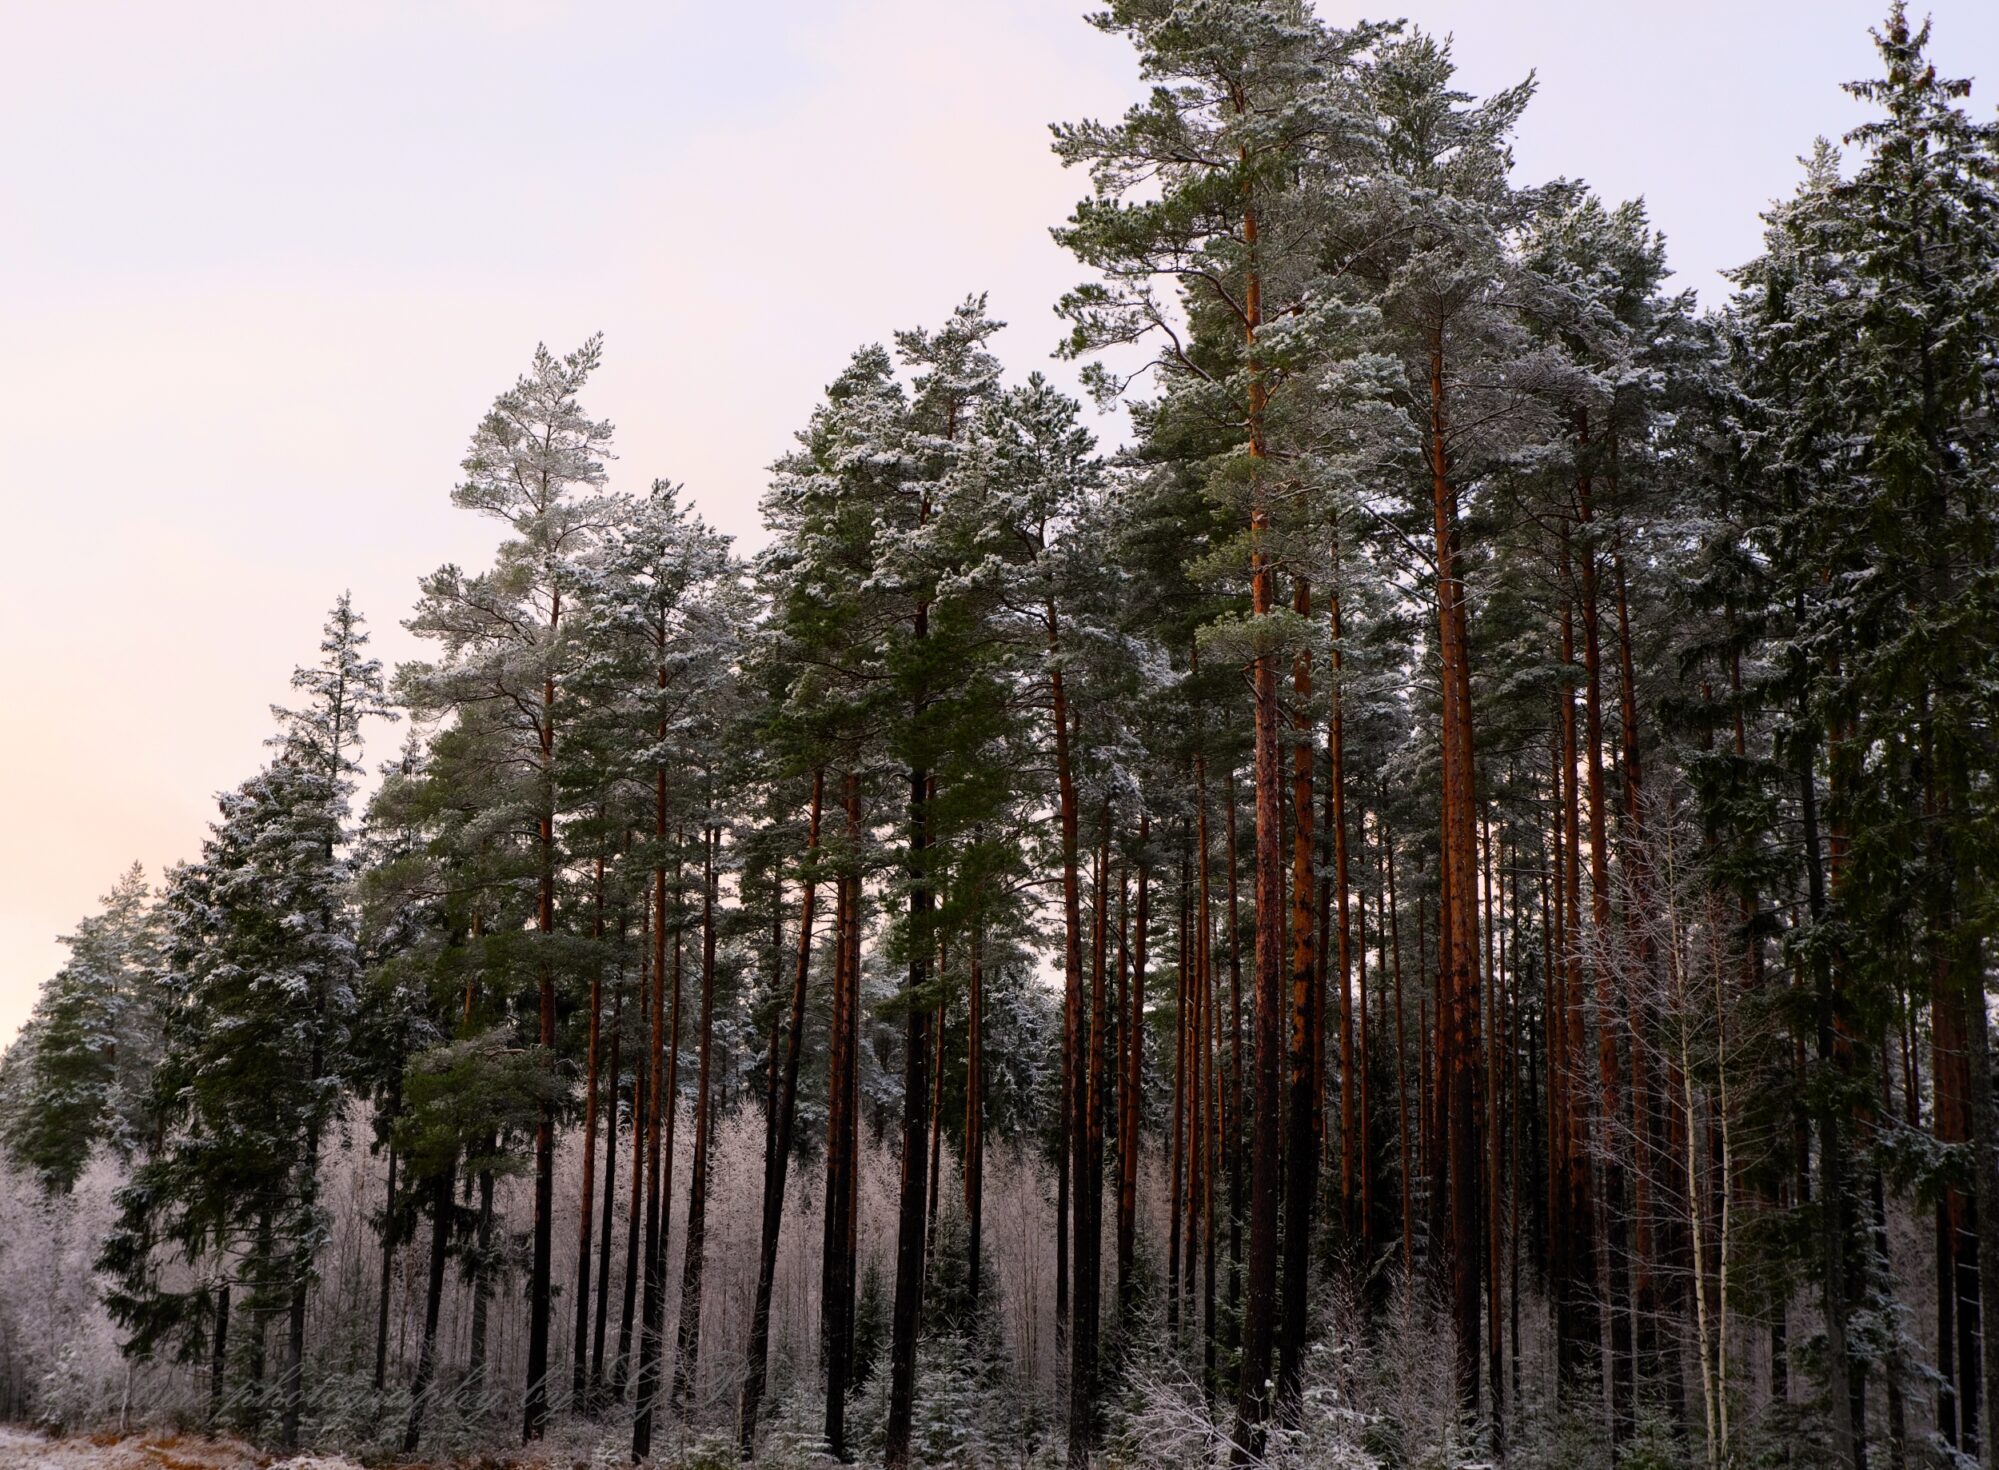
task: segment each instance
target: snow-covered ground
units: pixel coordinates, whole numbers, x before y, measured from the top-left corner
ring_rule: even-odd
[[[237,1441],[184,1436],[169,1432],[152,1432],[122,1437],[102,1435],[51,1439],[30,1431],[0,1427],[0,1470],[360,1470],[356,1463],[345,1458],[308,1455],[276,1460]]]

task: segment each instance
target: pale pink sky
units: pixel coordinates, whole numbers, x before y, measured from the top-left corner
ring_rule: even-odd
[[[134,858],[152,874],[196,850],[217,792],[253,771],[292,663],[311,656],[324,608],[349,587],[389,661],[415,652],[400,626],[420,574],[447,559],[478,565],[492,534],[447,499],[470,428],[541,339],[562,350],[601,327],[608,352],[586,406],[619,426],[615,483],[681,478],[710,520],[753,541],[763,473],[853,345],[938,317],[969,290],[990,289],[1013,370],[1041,367],[1059,332],[1049,306],[1078,273],[1046,235],[1085,186],[1047,153],[1049,121],[1118,111],[1137,91],[1128,52],[1083,24],[1078,0],[788,0],[734,8],[682,0],[351,0],[342,6],[10,0],[0,90],[0,500],[10,553],[0,583],[0,653],[11,694],[0,737],[7,831],[0,848],[0,1039],[11,1037],[63,953],[57,941]],[[1867,70],[1875,0],[1677,0],[1672,4],[1436,0],[1412,18],[1456,36],[1463,83],[1484,92],[1538,68],[1542,86],[1519,137],[1521,177],[1583,176],[1612,198],[1646,195],[1683,278],[1717,300],[1716,271],[1754,253],[1759,208],[1792,186],[1796,156],[1858,115],[1835,84]],[[1999,9],[1986,0],[1935,4],[1944,69],[1999,79]]]

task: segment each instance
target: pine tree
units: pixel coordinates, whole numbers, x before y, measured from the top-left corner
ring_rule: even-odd
[[[561,358],[538,346],[530,371],[498,398],[475,432],[452,501],[502,521],[510,531],[492,571],[472,578],[449,566],[426,577],[412,630],[443,645],[445,663],[403,670],[405,696],[427,717],[486,704],[517,751],[507,780],[486,799],[526,832],[521,861],[535,882],[534,932],[540,937],[535,965],[539,1005],[532,1036],[553,1067],[558,1011],[556,896],[562,859],[558,843],[557,700],[572,657],[564,623],[565,598],[573,598],[579,568],[604,514],[592,491],[602,485],[611,425],[585,416],[577,397],[601,359],[601,337]],[[535,1131],[535,1215],[524,1426],[526,1440],[541,1438],[547,1424],[556,1098],[550,1097]]]

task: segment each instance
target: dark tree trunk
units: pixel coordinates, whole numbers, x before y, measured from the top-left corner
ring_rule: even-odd
[[[1214,852],[1207,828],[1207,757],[1196,749],[1192,759],[1196,865],[1193,891],[1193,958],[1186,977],[1192,1016],[1187,1027],[1187,1223],[1181,1239],[1181,1265],[1185,1271],[1181,1285],[1191,1317],[1195,1279],[1207,1257],[1202,1244],[1214,1244],[1206,1229],[1213,1224],[1213,1211],[1205,1208],[1212,1197],[1213,1120],[1209,1119],[1215,1058],[1209,1037],[1215,994],[1213,983],[1213,911],[1209,889]],[[1213,1397],[1213,1312],[1205,1312],[1201,1329],[1206,1390]]]
[[[1169,1197],[1169,1238],[1167,1323],[1169,1340],[1177,1347],[1179,1326],[1181,1238],[1183,1215],[1181,1195],[1185,1164],[1188,1066],[1190,1057],[1188,1015],[1190,1003],[1189,925],[1191,867],[1183,833],[1181,872],[1177,903],[1175,1046]]]
[[[1068,1459],[1072,1467],[1088,1467],[1095,1441],[1099,1362],[1101,1271],[1101,1208],[1104,1142],[1103,1117],[1104,1064],[1107,1023],[1105,972],[1108,837],[1094,859],[1091,982],[1084,1072],[1080,1080],[1084,1091],[1084,1124],[1075,1198],[1076,1232]]]
[[[608,1076],[609,1114],[606,1122],[605,1159],[602,1180],[603,1193],[591,1362],[588,1379],[588,1403],[593,1412],[601,1408],[606,1392],[605,1353],[611,1282],[610,1264],[614,1230],[617,1141],[619,1130],[618,1096],[621,1073],[622,973],[614,989],[611,1043]],[[621,921],[621,952],[624,926]]]
[[[474,1251],[476,1262],[473,1277],[473,1305],[470,1346],[463,1396],[476,1412],[483,1412],[490,1304],[492,1296],[495,1261],[492,1245],[494,1180],[491,1168],[482,1168],[476,1178],[479,1196]],[[493,1144],[489,1138],[484,1151],[490,1156]]]
[[[227,1365],[228,1333],[230,1320],[231,1288],[225,1281],[217,1290],[215,1312],[215,1326],[211,1354],[207,1419],[211,1428],[218,1424],[224,1401]],[[406,1445],[407,1450],[415,1445]]]
[[[600,1061],[602,979],[600,967],[591,976],[585,1082],[584,1156],[581,1173],[577,1250],[577,1278],[571,1373],[571,1402],[574,1410],[585,1408],[588,1398],[588,1358],[592,1229],[595,1206],[595,1169]],[[603,934],[603,890],[604,862],[601,856],[596,860],[596,895],[593,937],[601,954]]]
[[[1659,1314],[1660,1300],[1655,1270],[1658,1251],[1652,1171],[1658,1147],[1657,1101],[1648,1058],[1648,1013],[1642,987],[1635,978],[1627,987],[1626,1009],[1632,1033],[1630,1071],[1633,1136],[1632,1165],[1634,1378],[1657,1377],[1660,1370]],[[1631,905],[1642,914],[1651,911],[1649,856],[1645,830],[1644,776],[1626,567],[1619,539],[1613,539],[1611,560],[1617,618],[1622,797],[1625,820],[1625,860],[1632,890]],[[1638,942],[1639,975],[1650,977],[1656,961],[1649,932],[1641,932]]]
[[[678,921],[674,924],[670,1021],[665,1003],[666,883],[664,866],[654,867],[654,984],[651,1028],[644,1291],[633,1437],[634,1462],[650,1456],[655,1416],[664,1370],[665,1273],[671,1217],[671,1183],[678,1095],[678,1069],[682,988],[682,943]],[[660,828],[664,826],[665,778],[663,769],[656,774],[656,797]],[[678,909],[679,863],[676,857],[675,890]],[[664,831],[656,831],[656,838],[664,847]]]
[[[416,1372],[412,1382],[412,1400],[402,1442],[402,1453],[413,1454],[420,1445],[424,1418],[429,1405],[437,1362],[437,1337],[449,1244],[453,1203],[453,1171],[447,1166],[432,1182],[431,1214],[432,1224],[423,1331]]]
[[[1408,1113],[1404,996],[1401,947],[1399,936],[1399,911],[1396,900],[1396,864],[1393,837],[1384,829],[1382,843],[1385,864],[1386,898],[1392,962],[1395,1023],[1398,1173],[1400,1190],[1402,1267],[1406,1283],[1413,1273],[1414,1230],[1411,1146]]]
[[[619,1336],[610,1392],[614,1401],[622,1403],[633,1375],[633,1335],[641,1270],[640,1239],[645,1213],[644,1198],[651,1110],[650,1059],[653,1053],[650,1015],[659,978],[653,967],[653,929],[651,901],[643,905],[639,986],[637,1002],[642,1048],[632,1073],[632,1157]]]
[[[1240,1347],[1239,1312],[1244,1260],[1245,1189],[1246,1179],[1243,1162],[1245,1123],[1245,1072],[1243,1050],[1242,994],[1236,787],[1232,768],[1225,778],[1225,827],[1227,894],[1227,920],[1229,927],[1229,1033],[1230,1082],[1226,1153],[1228,1172],[1230,1236],[1226,1299],[1233,1347]]]
[[[1283,1272],[1277,1396],[1280,1418],[1295,1427],[1302,1410],[1302,1363],[1306,1336],[1311,1268],[1312,1209],[1316,1198],[1319,1155],[1315,1037],[1319,1030],[1313,868],[1313,750],[1308,712],[1312,691],[1310,654],[1300,651],[1293,663],[1294,737],[1292,756],[1292,853],[1289,1081],[1284,1207]],[[1310,586],[1302,575],[1295,580],[1293,610],[1302,621],[1310,618]]]
[[[765,1165],[759,1256],[746,1368],[739,1413],[739,1447],[745,1460],[754,1455],[758,1413],[767,1377],[770,1314],[790,1152],[792,1145],[816,902],[818,852],[824,788],[824,768],[814,770],[802,878],[799,938],[782,1065],[779,1073]]]
[[[548,1390],[552,1266],[555,1099],[548,1095],[540,1104],[536,1132],[532,1262],[529,1290],[529,1327],[523,1437],[527,1443],[542,1438],[549,1417]],[[548,1066],[554,1067],[556,1036],[556,999],[553,963],[545,948],[554,928],[555,859],[554,784],[554,678],[545,680],[539,728],[541,767],[545,791],[538,835],[539,865],[536,930],[545,945],[538,964],[539,1014],[538,1040]],[[551,617],[551,633],[559,620],[559,593]]]
[[[1064,980],[1061,1105],[1063,1119],[1058,1140],[1056,1271],[1056,1314],[1058,1335],[1066,1335],[1070,1317],[1070,1262],[1075,1166],[1081,1142],[1084,1099],[1075,1076],[1075,1063],[1080,1044],[1082,971],[1078,861],[1078,816],[1071,747],[1070,718],[1060,660],[1060,628],[1056,605],[1051,599],[1045,606],[1045,632],[1050,661],[1049,687],[1058,792],[1064,934],[1063,971]]]
[[[388,1334],[395,1250],[397,1244],[395,1224],[395,1203],[398,1156],[394,1142],[389,1144],[382,1233],[382,1261],[379,1275],[375,1361],[373,1387],[378,1394],[383,1390],[386,1377]]]
[[[964,1161],[963,1186],[969,1245],[968,1286],[973,1313],[982,1311],[984,1127],[985,1095],[984,1058],[984,979],[983,924],[975,914],[968,965],[968,994]]]
[[[1119,1092],[1120,1111],[1119,1130],[1118,1304],[1121,1318],[1132,1309],[1139,1149],[1143,1080],[1145,993],[1150,883],[1149,848],[1149,815],[1142,816],[1139,835],[1140,858],[1132,948],[1130,1007],[1127,1013],[1123,1076]]]
[[[1336,943],[1339,969],[1340,1145],[1340,1226],[1348,1241],[1356,1234],[1355,1197],[1357,1146],[1349,865],[1345,803],[1343,689],[1343,626],[1337,586],[1328,606],[1333,678],[1329,724],[1329,792],[1333,870],[1331,884],[1337,918]]]
[[[283,1448],[294,1449],[298,1447],[304,1401],[303,1366],[307,1286],[309,1263],[301,1257],[303,1252],[293,1252],[291,1269],[294,1279],[289,1295],[286,1355],[280,1428],[280,1443]]]
[[[1281,1130],[1284,980],[1283,927],[1284,885],[1281,800],[1283,783],[1278,733],[1279,716],[1274,659],[1266,652],[1253,664],[1256,936],[1254,975],[1254,1116],[1251,1127],[1250,1223],[1241,1372],[1234,1436],[1238,1461],[1261,1455],[1263,1425],[1269,1416],[1278,1271],[1278,1238],[1282,1160]],[[1261,324],[1260,278],[1254,263],[1258,246],[1258,217],[1253,206],[1244,216],[1245,241],[1252,261],[1244,289],[1250,354],[1249,452],[1256,475],[1251,516],[1251,606],[1253,615],[1267,618],[1275,609],[1275,573],[1266,543],[1271,527],[1267,488],[1261,483],[1267,391],[1254,337]]]
[[[1827,1400],[1835,1451],[1839,1464],[1865,1470],[1865,1443],[1856,1411],[1855,1378],[1849,1350],[1849,1253],[1850,1209],[1843,1168],[1839,1102],[1830,1100],[1817,1108],[1820,1198],[1821,1304],[1826,1332]],[[1817,793],[1812,750],[1808,744],[1799,754],[1800,799],[1809,912],[1814,923],[1822,921],[1826,907],[1825,876],[1819,838]],[[1813,957],[1813,1009],[1816,1053],[1821,1068],[1835,1067],[1834,985],[1830,957],[1820,950]]]
[[[927,1176],[925,1152],[927,1142],[933,1008],[922,1002],[930,980],[932,893],[929,884],[928,772],[912,768],[909,777],[910,799],[909,907],[910,945],[905,1043],[904,1105],[895,1293],[891,1314],[891,1379],[884,1459],[890,1470],[903,1470],[909,1463],[913,1417],[917,1341],[922,1315]]]
[[[858,1063],[858,971],[861,886],[859,873],[860,807],[858,776],[850,771],[843,778],[842,798],[845,817],[845,844],[836,892],[835,973],[828,1069],[828,1132],[822,1260],[822,1343],[826,1382],[825,1437],[830,1452],[841,1461],[848,1458],[845,1430],[846,1397],[851,1366],[853,1327],[852,1221],[857,1162],[856,1070]]]
[[[1581,823],[1578,740],[1573,693],[1565,686],[1560,699],[1559,775],[1563,826],[1559,862],[1563,974],[1562,1103],[1564,1191],[1563,1210],[1566,1224],[1563,1328],[1559,1345],[1563,1386],[1579,1392],[1587,1375],[1583,1357],[1600,1346],[1598,1221],[1586,1141],[1590,1131],[1587,1094],[1583,1076],[1586,1052],[1583,996],[1581,914]],[[1561,648],[1563,669],[1574,666],[1574,609],[1565,594],[1562,611]],[[1571,582],[1566,529],[1561,539],[1561,578],[1566,587]],[[1608,1388],[1608,1374],[1598,1381]]]
[[[691,1422],[694,1396],[698,1391],[701,1318],[705,1264],[706,1210],[710,1144],[713,1005],[716,962],[716,850],[720,829],[710,825],[704,833],[702,916],[702,961],[693,1155],[690,1166],[688,1215],[685,1236],[677,1352],[671,1392],[672,1411],[681,1423]]]
[[[1477,1062],[1479,1030],[1477,884],[1475,846],[1474,761],[1466,595],[1460,572],[1457,491],[1451,477],[1443,336],[1439,330],[1432,335],[1429,363],[1429,416],[1427,452],[1432,483],[1442,695],[1442,771],[1439,966],[1440,1093],[1444,1100],[1449,1194],[1448,1252],[1460,1400],[1469,1412],[1478,1410],[1480,1375],[1481,1160]]]
[[[1614,1439],[1629,1440],[1635,1426],[1633,1342],[1623,1151],[1613,1140],[1613,1129],[1623,1110],[1621,1069],[1615,1018],[1626,1014],[1611,967],[1600,960],[1592,964],[1598,1008],[1598,1058],[1601,1095],[1602,1159],[1603,1270],[1610,1287],[1605,1294],[1610,1327],[1608,1384]],[[1608,942],[1612,918],[1608,866],[1608,803],[1604,769],[1601,682],[1601,626],[1598,591],[1598,558],[1594,543],[1588,539],[1593,521],[1590,477],[1585,473],[1578,481],[1578,504],[1585,537],[1580,556],[1579,582],[1584,652],[1585,761],[1588,781],[1589,863],[1593,932],[1599,945]],[[1588,438],[1585,418],[1579,440],[1587,452]]]
[[[947,1059],[946,1030],[948,1019],[947,1009],[941,998],[932,1020],[933,1047],[927,1173],[926,1260],[934,1253],[940,1200],[943,1097]],[[940,975],[948,970],[948,958],[940,948],[938,964]]]

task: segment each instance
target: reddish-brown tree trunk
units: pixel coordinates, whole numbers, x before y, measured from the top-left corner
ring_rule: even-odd
[[[539,1104],[536,1132],[532,1259],[529,1288],[530,1309],[524,1404],[524,1442],[542,1438],[549,1414],[548,1389],[552,1269],[555,1098],[549,1094]],[[554,700],[557,688],[552,672],[545,678],[538,728],[543,795],[538,827],[538,880],[536,928],[544,943],[538,962],[539,1019],[538,1040],[548,1067],[553,1068],[556,1038],[556,1001],[554,968],[546,947],[554,928],[555,850]],[[559,625],[561,606],[559,590],[553,596],[550,620],[551,639]]]
[[[1562,1346],[1567,1349],[1565,1381],[1574,1385],[1584,1377],[1583,1358],[1599,1349],[1600,1258],[1597,1247],[1601,1221],[1595,1205],[1587,1140],[1592,1132],[1589,1098],[1583,1079],[1587,1053],[1583,995],[1583,949],[1581,911],[1581,820],[1578,740],[1574,697],[1565,685],[1559,704],[1563,833],[1560,864],[1562,886],[1561,929],[1565,996],[1564,1041],[1565,1210],[1568,1223],[1568,1328]],[[1565,672],[1574,666],[1574,607],[1564,591],[1561,633],[1562,664]],[[1561,579],[1565,590],[1572,585],[1566,529],[1561,541]]]
[[[1075,1167],[1083,1131],[1084,1098],[1075,1081],[1075,1062],[1080,1044],[1082,969],[1078,864],[1078,814],[1073,772],[1068,704],[1060,660],[1060,633],[1056,605],[1051,601],[1045,606],[1045,627],[1050,663],[1049,685],[1058,790],[1064,934],[1064,990],[1061,1104],[1063,1119],[1058,1145],[1058,1165],[1056,1314],[1058,1334],[1066,1333],[1070,1313],[1070,1254]]]
[[[1232,768],[1225,778],[1225,826],[1227,893],[1227,920],[1229,927],[1229,1096],[1225,1124],[1228,1177],[1230,1234],[1227,1285],[1228,1322],[1238,1324],[1243,1260],[1244,1262],[1245,1176],[1243,1165],[1245,1113],[1245,1069],[1244,1065],[1236,787]],[[1238,1336],[1231,1345],[1240,1345]]]
[[[1345,812],[1342,612],[1337,586],[1328,606],[1333,684],[1329,722],[1329,790],[1333,855],[1332,888],[1338,928],[1336,939],[1339,973],[1340,1175],[1341,1226],[1349,1240],[1355,1236],[1357,1129],[1350,912],[1349,858]]]
[[[1486,1036],[1484,1075],[1486,1158],[1486,1333],[1487,1373],[1491,1394],[1491,1422],[1495,1444],[1503,1450],[1504,1436],[1501,1275],[1502,1216],[1504,1196],[1501,1159],[1502,1129],[1499,1053],[1505,1022],[1495,950],[1494,877],[1490,819],[1481,820],[1485,954]]]
[[[1408,1092],[1405,1079],[1406,1071],[1405,1011],[1401,948],[1399,934],[1399,910],[1396,900],[1396,861],[1392,835],[1384,828],[1382,842],[1385,859],[1386,897],[1392,961],[1395,1019],[1398,1156],[1402,1234],[1402,1259],[1405,1278],[1413,1273],[1413,1236],[1414,1230],[1411,1144],[1408,1114]]]
[[[1203,1046],[1208,1060],[1204,1067],[1206,1108],[1203,1148],[1206,1162],[1202,1171],[1204,1348],[1204,1383],[1211,1403],[1219,1396],[1217,1299],[1216,1158],[1221,1148],[1222,1111],[1220,1073],[1219,1018],[1211,967],[1207,972],[1203,1003]]]
[[[854,1321],[852,1239],[857,1171],[858,964],[861,890],[860,869],[861,816],[858,774],[848,771],[841,782],[846,837],[836,887],[835,976],[830,1026],[828,1076],[828,1130],[821,1284],[822,1350],[826,1384],[824,1435],[829,1451],[838,1459],[846,1460],[845,1410],[852,1354]]]
[[[1367,958],[1369,953],[1366,891],[1363,881],[1354,906],[1354,971],[1356,998],[1356,1037],[1355,1054],[1359,1163],[1357,1229],[1353,1242],[1364,1271],[1373,1269],[1373,1171],[1370,1153],[1373,1146],[1370,1025]],[[1358,816],[1357,826],[1361,834],[1359,864],[1364,873],[1366,864],[1366,815],[1364,810]]]
[[[1210,1041],[1213,1004],[1211,875],[1212,854],[1205,756],[1198,748],[1194,756],[1197,858],[1194,919],[1193,957],[1189,980],[1191,1011],[1189,1046],[1188,1188],[1185,1205],[1187,1214],[1183,1242],[1184,1289],[1191,1305],[1203,1252],[1203,1233],[1209,1223],[1204,1212],[1210,1193],[1212,1166],[1212,1130],[1207,1112],[1216,1060]]]
[[[1234,1438],[1239,1459],[1261,1454],[1262,1424],[1269,1417],[1278,1269],[1278,1240],[1282,1162],[1281,1131],[1284,979],[1283,930],[1284,885],[1281,796],[1283,784],[1274,657],[1262,652],[1252,667],[1256,895],[1253,1029],[1254,1116],[1250,1125],[1250,1217],[1241,1371]],[[1262,619],[1275,612],[1275,572],[1267,543],[1272,528],[1268,488],[1264,485],[1266,384],[1255,336],[1261,325],[1261,282],[1256,263],[1259,235],[1258,213],[1253,205],[1244,214],[1244,236],[1251,263],[1244,291],[1249,362],[1248,449],[1253,471],[1251,526],[1251,612]]]
[[[1309,652],[1300,650],[1293,662],[1292,839],[1289,1101],[1285,1179],[1282,1303],[1279,1339],[1278,1408],[1286,1424],[1296,1424],[1302,1405],[1301,1369],[1306,1336],[1311,1267],[1310,1249],[1319,1160],[1315,1037],[1319,1029],[1314,897],[1313,750],[1309,709],[1313,685]],[[1303,624],[1311,615],[1308,581],[1301,574],[1294,582],[1293,610]]]
[[[1181,1240],[1183,1209],[1181,1194],[1185,1167],[1185,1128],[1189,1110],[1188,1093],[1190,982],[1189,943],[1191,896],[1191,861],[1183,842],[1181,873],[1177,902],[1175,1049],[1168,1225],[1169,1241],[1167,1322],[1169,1339],[1177,1343],[1179,1325]]]
[[[1084,1127],[1074,1203],[1077,1222],[1068,1459],[1071,1466],[1088,1467],[1094,1445],[1098,1389],[1101,1277],[1101,1208],[1103,1175],[1105,1055],[1108,1023],[1105,967],[1108,869],[1108,820],[1103,837],[1094,855],[1092,889],[1091,975],[1085,1062],[1081,1083],[1084,1093]]]
[[[1459,1395],[1467,1410],[1478,1408],[1480,1375],[1481,1159],[1478,1096],[1478,1009],[1474,764],[1466,595],[1458,567],[1459,539],[1457,491],[1451,477],[1443,336],[1440,329],[1432,334],[1429,359],[1430,401],[1427,450],[1431,480],[1437,575],[1442,718],[1442,793],[1439,950],[1441,1092],[1445,1098],[1446,1166],[1449,1184],[1448,1247]]]
[[[585,1081],[584,1157],[581,1171],[577,1257],[577,1278],[571,1389],[572,1407],[579,1410],[587,1404],[587,1356],[590,1300],[591,1236],[594,1216],[595,1162],[598,1106],[602,984],[601,966],[594,968],[591,979]],[[603,935],[604,858],[596,858],[593,939],[601,956]]]

